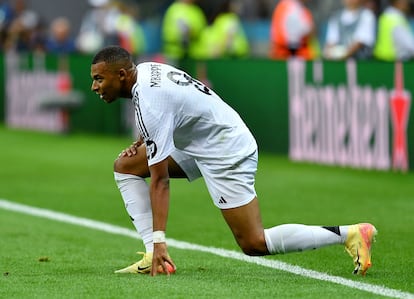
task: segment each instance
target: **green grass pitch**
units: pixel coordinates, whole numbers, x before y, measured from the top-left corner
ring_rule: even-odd
[[[133,239],[0,209],[0,298],[250,298],[379,298],[377,295],[336,284],[303,277],[281,271],[200,252],[170,248],[170,253],[179,268],[173,276],[115,275],[112,271],[137,260],[135,252],[143,249],[141,241]],[[379,234],[373,248],[373,265],[366,277],[352,276],[353,263],[340,245],[313,251],[267,257],[324,273],[373,285],[379,285],[414,294],[414,219],[414,174],[358,170],[290,162],[287,158],[261,153],[256,184],[265,227],[283,223],[297,223],[331,225],[370,221],[378,227]],[[113,181],[112,162],[120,151],[131,143],[131,139],[77,134],[65,136],[6,129],[0,126],[0,198],[16,202],[97,220],[132,229],[132,225],[124,209],[122,200]],[[202,180],[190,183],[184,180],[171,180],[171,203],[167,237],[202,245],[240,251],[219,212],[213,205]]]

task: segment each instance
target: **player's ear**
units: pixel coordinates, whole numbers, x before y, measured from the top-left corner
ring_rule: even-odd
[[[119,71],[119,77],[120,81],[124,81],[126,79],[127,75],[127,71],[123,68],[122,67]]]

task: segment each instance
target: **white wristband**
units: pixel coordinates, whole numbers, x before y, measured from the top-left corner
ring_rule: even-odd
[[[162,243],[166,242],[165,233],[164,231],[154,231],[153,234],[153,243]]]

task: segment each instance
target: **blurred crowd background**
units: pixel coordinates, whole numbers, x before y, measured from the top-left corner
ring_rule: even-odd
[[[0,0],[0,51],[40,52],[60,54],[81,53],[93,53],[103,46],[111,44],[119,44],[137,56],[160,55],[168,60],[176,60],[186,57],[205,59],[224,57],[267,57],[275,59],[285,59],[291,56],[297,56],[307,59],[321,58],[338,60],[353,57],[358,59],[407,60],[414,57],[414,41],[412,30],[413,3],[409,0],[226,0],[83,0],[60,1],[39,0]]]

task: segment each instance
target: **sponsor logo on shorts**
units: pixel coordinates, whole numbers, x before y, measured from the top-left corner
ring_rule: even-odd
[[[221,196],[219,200],[219,204],[227,204],[227,201]]]

